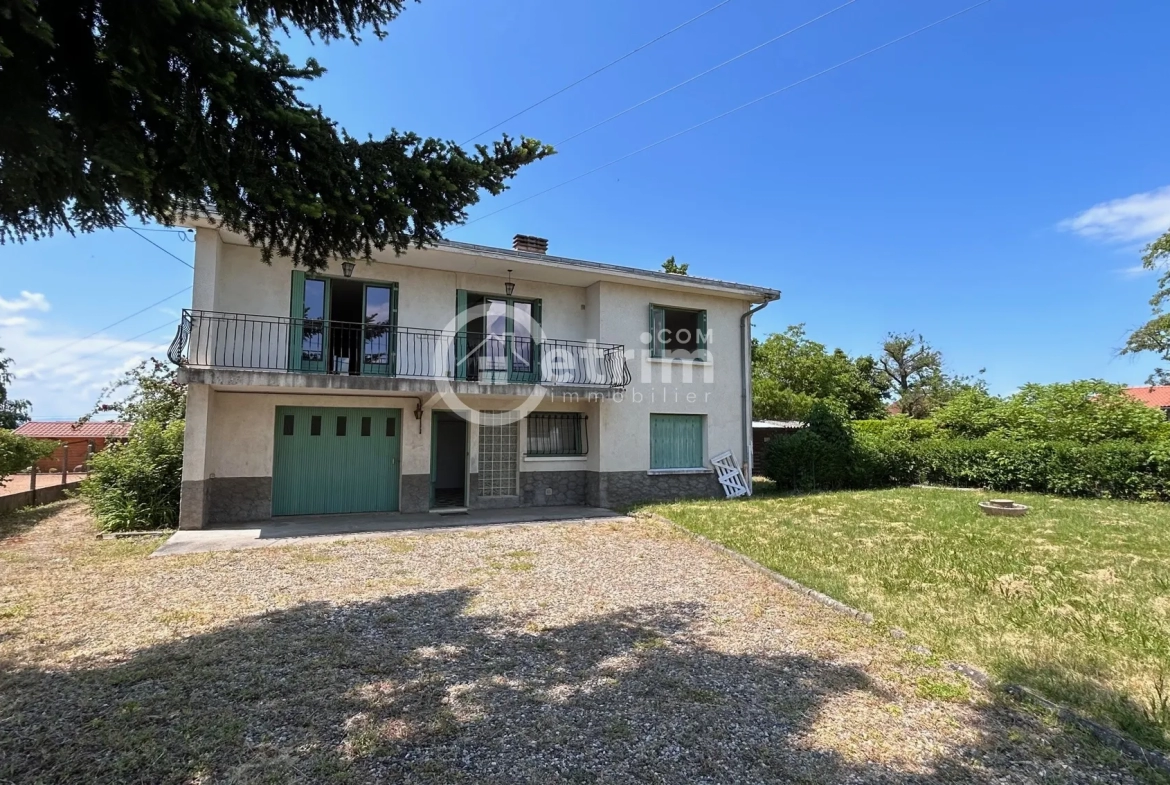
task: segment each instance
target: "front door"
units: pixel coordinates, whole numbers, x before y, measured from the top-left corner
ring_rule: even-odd
[[[401,409],[301,407],[276,407],[273,471],[273,516],[394,511],[398,509]]]

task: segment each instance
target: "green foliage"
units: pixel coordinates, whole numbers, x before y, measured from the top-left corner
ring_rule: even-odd
[[[1048,385],[1027,384],[1004,402],[997,413],[999,422],[996,432],[1010,438],[1027,439],[1069,440],[1086,443],[1109,439],[1155,440],[1166,435],[1166,418],[1160,411],[1146,406],[1125,394],[1123,386],[1096,379]]]
[[[1050,385],[1028,384],[1006,400],[991,396],[980,388],[962,392],[940,409],[935,418],[939,426],[950,435],[971,438],[993,436],[1010,439],[1064,441],[1091,443],[1106,440],[1156,441],[1170,436],[1170,428],[1161,412],[1146,406],[1125,394],[1122,386],[1098,380],[1084,380]]]
[[[1149,300],[1154,317],[1132,333],[1121,353],[1130,354],[1153,352],[1159,355],[1163,361],[1170,361],[1170,313],[1165,313],[1165,305],[1170,296],[1170,230],[1144,248],[1142,260],[1144,268],[1152,270],[1162,268],[1155,293]],[[1156,368],[1147,381],[1152,385],[1170,384],[1170,369]]]
[[[13,375],[11,369],[12,360],[3,355],[4,350],[0,346],[0,429],[13,429],[30,420],[31,404],[28,400],[8,399],[7,386],[13,381]]]
[[[806,490],[847,488],[853,486],[855,449],[853,432],[848,421],[847,410],[837,401],[817,401],[812,405],[807,420],[809,426],[791,435],[769,441],[764,458],[765,474],[781,489]]]
[[[825,442],[810,436],[799,442],[796,436],[770,443],[764,465],[767,476],[782,489],[811,490],[865,489],[922,483],[962,487],[981,487],[999,491],[1030,491],[1070,496],[1170,501],[1170,444],[1115,440],[1091,443],[993,438],[906,438],[891,428],[876,428],[869,424],[860,427],[847,447],[838,442],[827,459]]]
[[[88,420],[92,415],[114,413],[120,421],[136,423],[151,421],[164,425],[185,419],[186,387],[178,382],[176,368],[153,358],[128,371],[119,379],[103,390],[93,411],[82,420]]]
[[[57,445],[53,442],[17,436],[8,430],[0,429],[0,484],[12,474],[26,470],[36,461],[51,454]]]
[[[107,531],[121,531],[175,527],[177,520],[181,485],[184,421],[176,420],[165,425],[151,420],[137,424],[127,442],[113,445],[90,458],[90,473],[80,486],[82,496],[89,504],[100,526]]]
[[[753,341],[753,416],[759,419],[805,420],[816,401],[834,400],[843,404],[851,418],[858,419],[881,417],[885,411],[884,402],[887,386],[881,377],[875,360],[869,356],[851,359],[840,348],[830,352],[824,345],[807,338],[803,325],[792,325],[783,332],[770,335],[763,341]]]
[[[905,441],[914,441],[936,437],[939,433],[939,424],[933,420],[916,420],[903,415],[899,415],[882,420],[874,420],[858,421],[852,424],[857,435],[870,435]]]
[[[142,2],[138,0],[79,0],[67,3],[19,0],[0,9],[0,95],[4,95],[5,127],[20,130],[0,135],[0,242],[38,239],[60,231],[89,231],[121,225],[129,215],[170,223],[180,217],[209,214],[262,249],[265,262],[276,253],[310,269],[321,269],[331,257],[369,258],[374,250],[400,250],[438,241],[445,226],[462,222],[482,190],[498,195],[522,166],[552,154],[552,148],[532,139],[507,137],[469,152],[448,142],[395,131],[381,139],[352,137],[297,94],[304,83],[325,73],[313,58],[298,66],[280,49],[278,40],[296,30],[327,43],[344,37],[358,43],[358,31],[368,27],[379,37],[405,7],[405,0],[201,0],[197,2]]]
[[[127,443],[113,445],[90,458],[90,474],[81,486],[81,494],[89,503],[101,527],[109,531],[175,527],[178,517],[181,484],[186,388],[177,381],[175,369],[153,358],[140,364],[102,392],[93,413],[114,413],[122,420],[135,424]]]
[[[689,263],[679,264],[676,261],[673,255],[662,263],[662,268],[664,272],[674,274],[686,276],[689,270]]]
[[[1001,424],[1000,416],[1003,402],[1000,398],[993,396],[984,388],[976,387],[957,393],[954,397],[938,410],[933,419],[937,425],[951,435],[968,438],[977,438],[986,436],[996,430]]]

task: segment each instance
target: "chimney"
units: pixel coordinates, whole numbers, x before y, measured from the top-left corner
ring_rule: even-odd
[[[547,254],[548,248],[548,239],[528,235],[516,234],[513,239],[513,250],[541,254]]]

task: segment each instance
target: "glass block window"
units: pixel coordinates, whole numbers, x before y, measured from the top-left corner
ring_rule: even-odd
[[[479,494],[484,497],[517,495],[518,422],[506,422],[506,412],[481,412],[481,421],[479,435]]]

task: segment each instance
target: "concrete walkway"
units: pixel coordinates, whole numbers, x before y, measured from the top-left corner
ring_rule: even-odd
[[[413,514],[385,513],[303,516],[275,519],[254,523],[195,530],[178,531],[153,553],[151,557],[254,548],[392,535],[444,528],[476,528],[506,525],[537,525],[554,522],[578,522],[606,520],[624,521],[628,518],[605,508],[578,506],[509,508],[453,514],[417,513]]]

